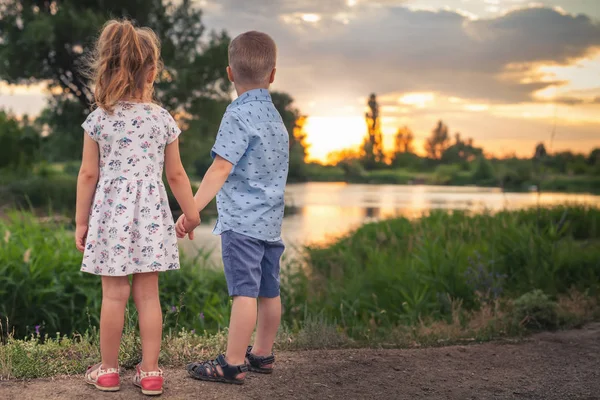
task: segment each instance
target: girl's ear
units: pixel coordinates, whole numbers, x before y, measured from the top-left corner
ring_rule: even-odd
[[[147,78],[147,82],[148,84],[152,84],[156,79],[157,69],[154,67],[152,67],[149,72]]]

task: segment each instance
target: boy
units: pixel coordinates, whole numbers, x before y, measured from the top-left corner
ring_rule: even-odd
[[[186,367],[191,377],[202,380],[242,384],[247,371],[270,373],[275,360],[272,349],[281,318],[281,307],[279,282],[280,260],[284,247],[280,237],[284,206],[284,191],[288,173],[289,137],[280,115],[272,103],[268,90],[275,77],[276,45],[267,34],[251,31],[236,37],[229,46],[228,77],[234,84],[238,97],[226,110],[211,153],[215,160],[204,177],[195,197],[197,207],[201,211],[217,194],[218,219],[214,232],[221,235],[223,260],[229,295],[233,297],[227,348],[226,354],[209,361],[193,363]],[[180,238],[188,234],[193,238],[193,232],[186,232],[183,224],[185,216],[177,221],[177,233]],[[255,344],[247,347],[258,318],[258,323]]]

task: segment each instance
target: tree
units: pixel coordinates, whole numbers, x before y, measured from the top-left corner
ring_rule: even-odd
[[[201,140],[218,122],[220,115],[212,113],[214,107],[206,107],[207,103],[220,102],[220,109],[228,102],[231,86],[226,75],[228,37],[226,33],[211,34],[208,38],[204,38],[205,28],[201,20],[201,11],[188,0],[175,2],[158,0],[66,0],[46,1],[24,0],[5,0],[0,9],[0,78],[12,83],[46,82],[55,95],[50,108],[44,115],[44,121],[51,129],[51,134],[73,134],[92,107],[93,97],[84,69],[85,59],[100,28],[111,17],[127,17],[134,20],[140,25],[152,28],[161,39],[164,68],[156,85],[157,100],[178,117],[183,126],[201,129],[181,139],[189,142]],[[67,123],[60,113],[67,109],[72,117]],[[70,158],[80,158],[81,150],[73,152]],[[192,122],[210,120],[209,124]]]
[[[454,164],[461,163],[465,166],[469,166],[467,163],[483,155],[483,149],[475,147],[473,143],[473,139],[469,138],[465,141],[461,141],[460,133],[455,133],[455,143],[443,150],[442,154],[440,158],[441,162],[445,164]]]
[[[307,154],[306,134],[304,130],[304,126],[306,122],[306,116],[302,116],[298,110],[293,105],[294,100],[289,94],[281,92],[272,92],[271,95],[273,103],[280,114],[288,132],[290,139],[290,154],[288,180],[292,182],[305,181],[307,177],[306,174],[306,164],[305,162]]]
[[[372,169],[384,162],[383,145],[382,133],[380,126],[379,106],[377,101],[376,94],[371,94],[367,104],[370,110],[365,115],[368,131],[363,144],[364,161],[363,161],[365,169]]]
[[[31,125],[27,116],[23,117],[21,122],[3,111],[0,111],[0,169],[8,169],[14,172],[27,172],[32,166],[38,155],[39,151],[41,138],[36,129]]]
[[[443,152],[448,146],[449,141],[448,128],[440,119],[435,129],[432,132],[431,136],[426,141],[425,145],[425,149],[429,157],[433,159],[440,159]]]
[[[406,126],[398,129],[395,138],[395,154],[402,153],[414,153],[414,148],[413,144],[414,138],[413,132]]]
[[[536,145],[536,146],[534,154],[534,159],[539,160],[544,158],[547,156],[547,152],[544,144],[542,143],[540,143]]]

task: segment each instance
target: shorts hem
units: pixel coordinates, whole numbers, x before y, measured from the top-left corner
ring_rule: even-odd
[[[257,292],[255,292],[251,293],[247,291],[229,291],[229,296],[232,297],[242,297],[255,298],[255,299],[259,297]]]
[[[276,290],[278,291],[269,291],[261,293],[260,292],[258,297],[267,298],[275,298],[280,296],[280,290]]]

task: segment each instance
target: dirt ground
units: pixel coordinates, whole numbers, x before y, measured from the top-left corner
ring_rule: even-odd
[[[600,399],[600,324],[592,324],[580,330],[539,334],[519,343],[490,343],[479,345],[403,350],[374,350],[370,349],[294,352],[280,353],[273,376],[251,375],[242,386],[202,383],[189,378],[183,369],[168,370],[164,399],[418,399],[540,399],[548,400]],[[85,385],[80,377],[0,382],[0,399],[145,399],[130,383],[131,370],[122,382],[121,392],[103,394]]]

